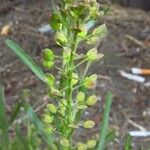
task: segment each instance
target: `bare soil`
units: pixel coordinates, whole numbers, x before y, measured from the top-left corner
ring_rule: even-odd
[[[90,73],[97,73],[99,77],[96,89],[96,93],[99,97],[99,100],[96,106],[87,110],[85,117],[91,118],[95,121],[97,125],[94,129],[83,133],[77,132],[76,138],[83,140],[92,134],[98,133],[98,126],[102,118],[102,112],[106,94],[110,89],[114,94],[110,120],[110,128],[116,130],[117,136],[116,140],[110,144],[108,149],[117,150],[123,150],[123,140],[126,133],[133,130],[139,130],[143,128],[150,131],[150,87],[147,87],[143,84],[132,81],[120,76],[119,71],[120,69],[129,72],[132,67],[150,68],[150,12],[145,12],[137,9],[129,8],[123,8],[117,5],[110,5],[111,13],[103,20],[106,24],[108,28],[108,34],[106,39],[99,46],[99,51],[105,54],[104,58],[90,69]],[[0,30],[4,25],[11,24],[11,31],[9,35],[5,36],[0,35],[0,81],[5,87],[7,107],[8,113],[11,113],[12,106],[14,106],[24,88],[25,89],[31,89],[31,104],[41,104],[44,96],[44,85],[40,83],[32,73],[9,51],[4,42],[8,38],[12,39],[19,43],[33,58],[40,66],[40,53],[43,48],[48,47],[55,49],[57,53],[61,52],[53,40],[53,33],[42,34],[38,32],[38,28],[48,23],[50,11],[50,3],[46,0],[40,1],[42,0],[15,0],[11,1],[3,0],[0,3]],[[150,138],[133,138],[133,144],[134,150],[142,149],[143,150],[150,150]],[[127,34],[143,42],[144,48],[137,44],[137,43],[126,38]],[[147,82],[150,80],[150,76],[145,76]]]

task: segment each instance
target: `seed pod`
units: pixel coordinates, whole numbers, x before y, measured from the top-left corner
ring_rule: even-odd
[[[69,140],[65,139],[62,139],[60,142],[62,146],[67,147],[69,147]]]
[[[52,50],[47,48],[43,49],[45,50],[42,50],[43,59],[46,61],[53,61],[55,57],[55,56]]]
[[[62,26],[61,20],[61,16],[57,15],[59,14],[53,13],[50,18],[50,25],[52,29],[58,31],[56,30],[61,30]]]
[[[87,143],[87,147],[91,149],[95,147],[97,143],[96,140],[89,140]]]
[[[68,41],[66,37],[63,32],[59,31],[57,33],[56,31],[55,37],[56,43],[61,46],[67,46]]]
[[[47,108],[50,112],[55,114],[57,112],[57,108],[52,104],[47,104]]]
[[[50,87],[53,86],[54,86],[55,80],[54,76],[52,74],[46,73],[45,75],[45,79],[47,83]]]
[[[83,127],[87,129],[93,128],[95,126],[95,122],[91,120],[87,120],[89,121],[86,121],[83,123]]]
[[[86,55],[87,56],[87,60],[91,61],[95,61],[103,57],[103,54],[99,54],[97,53],[97,49],[95,48],[93,48],[89,50]]]
[[[82,25],[81,24],[79,28],[80,32],[79,31],[78,36],[82,38],[86,37],[87,33],[87,28],[85,24]]]
[[[77,150],[87,150],[87,145],[83,143],[79,142],[77,145]]]
[[[97,76],[96,74],[92,75],[90,77],[86,77],[84,80],[84,86],[89,89],[90,89],[94,88],[96,84]]]
[[[55,62],[43,60],[42,63],[44,68],[45,67],[47,69],[51,69],[53,67],[54,63]]]
[[[50,96],[57,97],[62,97],[62,95],[60,91],[58,89],[51,87],[50,91],[49,95],[50,93]]]
[[[89,106],[93,106],[97,101],[97,97],[94,95],[91,96],[87,99],[86,104]]]
[[[77,93],[77,102],[79,102],[79,103],[84,101],[85,97],[85,96],[84,92],[81,92],[81,91]]]
[[[45,132],[49,133],[50,135],[55,129],[51,126],[49,125],[45,127]]]
[[[50,116],[46,114],[44,114],[43,117],[43,121],[46,123],[52,123],[53,121],[53,117]]]
[[[77,73],[73,73],[72,76],[72,83],[71,81],[72,85],[74,85],[78,83],[78,74]]]

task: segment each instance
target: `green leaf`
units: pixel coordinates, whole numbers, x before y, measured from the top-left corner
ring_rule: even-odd
[[[17,45],[14,41],[7,39],[5,42],[10,49],[23,61],[25,65],[29,67],[35,74],[38,78],[44,82],[45,82],[44,74],[43,72],[36,64],[32,59],[21,47]]]
[[[49,144],[51,144],[53,141],[53,139],[51,135],[46,133],[45,130],[44,125],[37,116],[33,110],[31,106],[28,106],[27,111],[27,115],[29,119],[34,125],[39,133],[43,138],[45,141],[46,142]]]
[[[2,146],[1,144],[3,150],[4,149],[8,149],[9,143],[8,145],[9,140],[8,142],[8,137],[7,133],[8,127],[6,117],[5,106],[5,102],[4,89],[2,85],[0,85],[0,128],[2,132]]]
[[[132,150],[132,145],[131,147],[132,142],[131,144],[132,140],[132,139],[130,135],[131,134],[127,134],[125,142],[125,148],[123,149],[128,150]]]
[[[109,116],[111,107],[112,99],[112,93],[110,92],[109,91],[106,97],[106,101],[105,108],[103,115],[103,118],[101,127],[100,132],[100,138],[98,146],[98,149],[96,150],[104,150],[105,144],[107,133],[109,120]]]

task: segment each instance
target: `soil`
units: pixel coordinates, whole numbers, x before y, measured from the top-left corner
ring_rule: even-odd
[[[77,132],[76,138],[83,140],[92,134],[98,133],[98,126],[102,118],[103,103],[104,104],[107,91],[112,91],[113,95],[113,101],[110,119],[110,128],[115,130],[117,134],[117,138],[110,144],[108,149],[113,150],[123,150],[123,141],[125,134],[130,131],[143,129],[150,130],[150,88],[143,83],[139,83],[125,78],[119,74],[119,70],[123,70],[129,72],[132,67],[145,68],[150,68],[150,12],[145,12],[141,10],[130,8],[123,8],[117,5],[110,5],[111,13],[103,20],[106,24],[108,28],[108,33],[106,38],[99,46],[99,51],[104,53],[105,57],[101,61],[96,63],[90,70],[90,73],[97,73],[99,78],[96,89],[96,93],[99,97],[97,105],[87,110],[84,117],[92,118],[96,123],[96,127],[92,130],[86,131],[81,133]],[[24,0],[3,0],[0,4],[0,29],[4,26],[9,24],[11,27],[11,33],[5,36],[0,35],[0,83],[5,86],[6,102],[8,113],[11,113],[12,108],[18,100],[23,89],[30,89],[32,95],[30,102],[35,106],[40,106],[45,95],[44,90],[44,85],[20,62],[16,56],[12,54],[6,46],[4,42],[7,38],[13,39],[18,43],[33,57],[36,62],[40,65],[40,53],[43,48],[50,47],[54,49],[59,54],[61,51],[54,42],[52,33],[41,34],[38,30],[40,27],[48,23],[50,11],[50,3],[46,0]],[[141,150],[150,150],[150,138],[133,138],[133,150],[143,149]],[[143,43],[144,47],[140,45],[136,42],[127,38],[126,35],[129,35]],[[150,76],[144,76],[144,77],[148,83]]]

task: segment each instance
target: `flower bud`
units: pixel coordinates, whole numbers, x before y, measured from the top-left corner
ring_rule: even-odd
[[[99,38],[98,37],[92,36],[93,37],[89,37],[86,42],[88,45],[95,45],[99,40]]]
[[[97,101],[97,97],[94,95],[91,96],[87,99],[86,104],[89,106],[93,106]]]
[[[45,79],[47,83],[50,87],[53,86],[54,86],[55,79],[53,75],[48,73],[45,74]]]
[[[55,56],[51,49],[45,48],[47,49],[42,50],[43,58],[45,61],[53,61],[55,57]]]
[[[45,128],[45,132],[51,134],[55,129],[53,127],[49,125],[50,126],[46,126]]]
[[[79,142],[77,145],[77,150],[87,150],[87,145],[83,143]]]
[[[51,69],[53,67],[54,63],[55,62],[43,60],[42,63],[44,68],[45,67],[47,69]]]
[[[72,76],[72,85],[74,85],[78,83],[78,74],[77,73],[73,73]]]
[[[55,97],[62,97],[62,95],[60,91],[58,89],[51,87],[50,92],[49,94]]]
[[[61,19],[59,15],[55,13],[56,14],[52,14],[50,18],[50,25],[52,29],[58,31],[56,30],[61,30],[62,26]]]
[[[54,118],[46,114],[44,114],[43,117],[43,121],[46,123],[52,123],[53,119]]]
[[[95,147],[97,143],[96,140],[89,140],[87,143],[87,147],[91,149]]]
[[[96,74],[92,75],[90,77],[86,77],[84,80],[84,86],[89,89],[90,89],[94,88],[96,84],[97,76]]]
[[[92,34],[94,35],[92,36],[99,37],[99,39],[100,39],[104,38],[107,32],[107,29],[105,24],[100,25],[99,27],[95,28]]]
[[[56,31],[55,37],[56,43],[61,46],[67,46],[68,41],[66,37],[63,32],[59,31],[57,33]]]
[[[95,122],[91,120],[87,120],[89,121],[86,121],[83,123],[83,127],[87,129],[93,128],[95,126]]]
[[[62,146],[67,147],[69,147],[69,140],[65,139],[62,139],[60,142]]]
[[[104,56],[102,55],[104,54],[99,54],[98,55],[97,50],[98,49],[94,48],[92,49],[91,49],[88,51],[86,55],[88,60],[90,61],[94,61],[99,59]]]
[[[85,96],[84,92],[81,92],[81,91],[77,93],[77,102],[79,102],[79,103],[84,101],[85,97]]]
[[[82,25],[81,24],[79,28],[80,32],[79,31],[78,36],[82,38],[86,37],[87,33],[87,28],[85,24]]]
[[[52,104],[47,104],[47,108],[50,112],[55,114],[57,112],[57,108]]]

